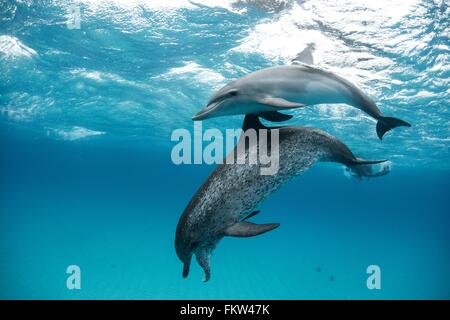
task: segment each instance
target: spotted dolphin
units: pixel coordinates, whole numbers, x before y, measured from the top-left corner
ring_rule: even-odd
[[[195,255],[197,261],[204,271],[204,281],[208,281],[210,277],[210,255],[220,240],[225,236],[242,237],[252,237],[269,231],[278,227],[279,223],[256,224],[246,221],[260,211],[254,211],[261,202],[293,177],[298,176],[318,161],[324,161],[335,162],[343,164],[358,177],[367,176],[380,176],[388,173],[388,171],[367,170],[374,164],[386,161],[382,160],[368,161],[357,158],[345,144],[327,133],[318,129],[305,127],[281,127],[267,128],[260,123],[258,116],[254,115],[247,115],[244,120],[243,130],[252,129],[267,129],[267,135],[271,135],[274,130],[278,130],[279,140],[279,169],[275,175],[260,175],[259,164],[239,164],[232,161],[226,161],[215,169],[192,198],[180,218],[176,229],[175,244],[176,253],[184,265],[182,274],[184,278],[188,276],[192,256]],[[250,142],[242,136],[237,146],[228,154],[226,159],[231,156],[240,157],[239,152],[248,158],[250,153],[259,148],[260,143]],[[239,148],[239,143],[245,143],[245,148]]]
[[[282,121],[290,119],[292,116],[280,113],[279,111],[319,104],[347,104],[363,111],[377,121],[376,129],[377,135],[381,139],[386,132],[393,128],[400,126],[411,127],[409,123],[399,119],[385,116],[379,109],[372,99],[352,83],[333,73],[303,63],[297,62],[296,64],[267,68],[253,72],[230,83],[219,90],[209,101],[205,108],[193,116],[192,120],[202,120],[215,117],[242,114],[256,114],[270,121]]]

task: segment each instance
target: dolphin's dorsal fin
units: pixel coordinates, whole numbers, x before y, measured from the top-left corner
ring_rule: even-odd
[[[241,221],[236,223],[225,230],[225,236],[242,237],[250,237],[265,233],[274,229],[280,225],[278,223],[260,224],[256,224],[249,222],[245,221]]]
[[[291,61],[292,64],[301,64],[312,65],[314,64],[314,60],[312,55],[309,51],[305,51],[308,49],[306,49],[301,52],[293,59]]]
[[[292,64],[299,64],[303,63],[304,64],[313,65],[314,63],[314,59],[312,54],[315,49],[315,44],[313,43],[309,43],[306,48],[299,52],[295,58],[291,60]]]

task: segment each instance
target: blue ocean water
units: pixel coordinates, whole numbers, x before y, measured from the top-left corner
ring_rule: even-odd
[[[450,222],[449,209],[450,168],[449,10],[448,1],[297,1],[176,1],[170,2],[130,0],[34,1],[1,1],[0,7],[0,298],[7,299],[185,299],[319,299],[419,299],[450,299]],[[174,242],[176,223],[190,199],[215,166],[206,165],[174,165],[171,160],[171,133],[179,127],[193,131],[192,115],[203,107],[217,88],[242,75],[269,66],[286,64],[310,43],[315,43],[314,64],[335,72],[357,84],[375,100],[383,112],[411,122],[412,128],[396,128],[380,142],[376,136],[374,122],[360,111],[346,106],[322,105],[289,112],[296,116],[288,124],[314,126],[337,136],[359,156],[372,159],[389,158],[392,170],[388,176],[360,181],[347,176],[340,165],[319,163],[266,200],[254,222],[281,222],[281,228],[255,238],[223,238],[212,257],[212,278],[207,284],[200,282],[203,274],[194,261],[189,278],[181,278],[182,265],[175,254]],[[242,116],[205,120],[203,128],[239,128]],[[66,267],[75,264],[81,267],[81,290],[66,289]],[[369,290],[366,285],[368,265],[381,267],[381,290]],[[80,28],[67,28],[73,6],[80,8]]]

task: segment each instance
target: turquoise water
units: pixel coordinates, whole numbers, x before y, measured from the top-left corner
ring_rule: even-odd
[[[324,1],[281,2],[259,1],[206,1],[201,4],[181,0],[164,5],[156,1],[78,1],[81,9],[80,29],[67,29],[67,12],[73,1],[1,1],[0,12],[0,298],[76,299],[81,298],[207,299],[386,298],[450,298],[450,219],[448,207],[450,176],[449,8],[447,1],[377,1],[371,4],[357,1],[328,2]],[[175,228],[183,209],[214,167],[206,165],[174,165],[170,159],[172,131],[180,127],[193,131],[192,115],[203,107],[214,91],[233,79],[265,67],[286,64],[310,43],[315,43],[314,60],[316,65],[333,71],[357,84],[375,100],[383,112],[410,122],[414,127],[393,129],[381,142],[376,136],[374,122],[359,111],[346,106],[317,106],[289,112],[295,115],[289,124],[315,126],[337,136],[362,158],[391,160],[391,174],[380,178],[360,181],[347,176],[339,164],[319,164],[289,183],[263,203],[253,222],[281,222],[281,228],[255,238],[224,238],[212,256],[212,279],[202,284],[202,271],[194,262],[188,279],[181,278],[182,265],[174,251]],[[66,267],[75,264],[81,267],[81,290],[66,289]],[[381,290],[366,289],[366,268],[370,265],[381,266]],[[242,116],[205,120],[203,127],[236,128],[241,126]]]

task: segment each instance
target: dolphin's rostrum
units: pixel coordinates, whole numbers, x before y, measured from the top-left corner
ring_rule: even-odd
[[[303,127],[281,127],[268,130],[269,136],[272,130],[279,130],[279,172],[275,175],[260,175],[259,164],[231,164],[227,161],[217,167],[193,197],[181,216],[177,226],[175,243],[176,253],[184,265],[183,272],[183,278],[188,276],[192,256],[195,255],[199,265],[203,268],[205,275],[204,281],[208,281],[210,277],[210,255],[220,240],[225,236],[244,237],[250,237],[264,233],[279,227],[278,223],[256,224],[245,221],[259,212],[254,210],[264,199],[279,188],[290,179],[302,173],[318,161],[327,161],[341,163],[345,165],[359,177],[364,176],[377,176],[388,173],[388,171],[377,172],[373,169],[367,170],[372,165],[386,160],[366,161],[355,157],[349,148],[336,138],[319,129]],[[255,115],[246,115],[243,130],[251,128],[258,129],[265,128]],[[246,148],[236,148],[231,152],[245,151],[245,157],[259,147],[257,143]],[[244,138],[237,143],[246,143]]]
[[[341,103],[350,105],[361,110],[377,120],[376,132],[381,140],[383,135],[391,129],[400,126],[410,126],[410,124],[402,120],[385,116],[371,99],[362,91],[350,82],[330,72],[302,63],[291,65],[268,68],[253,72],[228,84],[218,91],[210,100],[206,108],[194,115],[193,120],[202,120],[214,117],[241,114],[255,114],[271,121],[283,121],[293,117],[279,112],[284,110],[303,107],[308,105]]]

